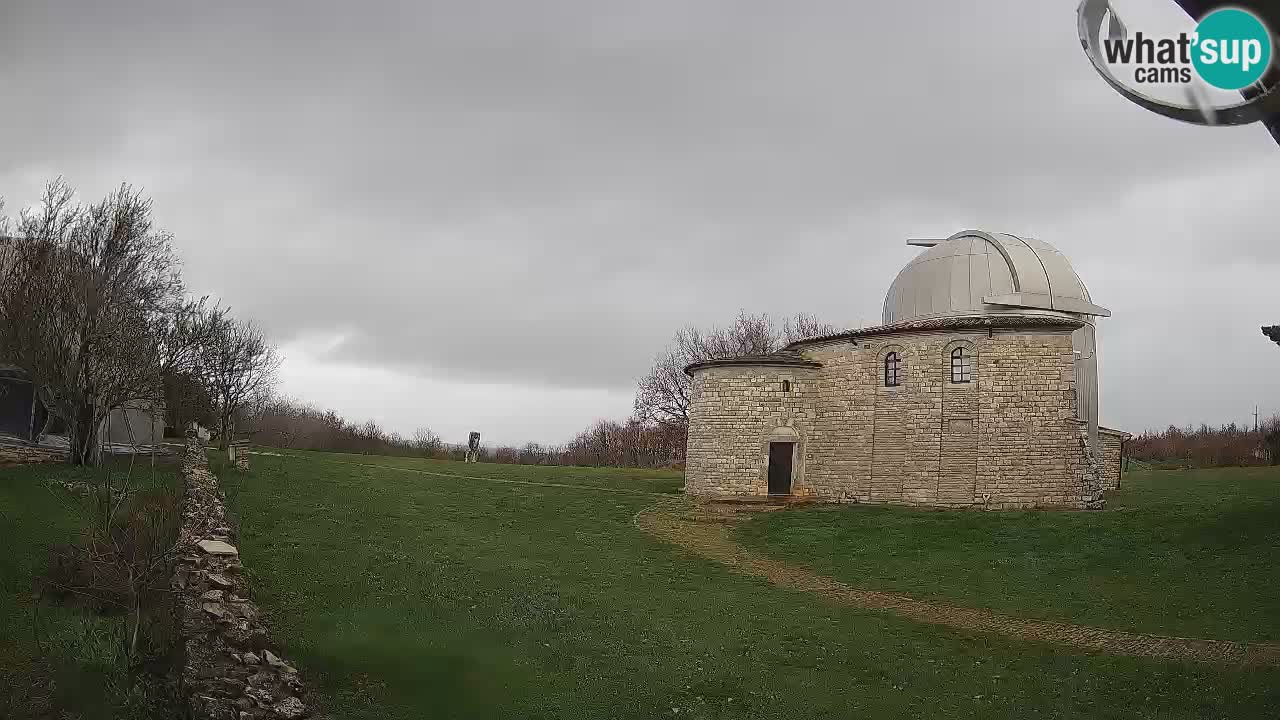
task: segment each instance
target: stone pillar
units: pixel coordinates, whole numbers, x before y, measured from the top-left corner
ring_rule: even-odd
[[[249,443],[242,441],[228,443],[228,458],[238,470],[247,472],[250,468],[248,451]]]

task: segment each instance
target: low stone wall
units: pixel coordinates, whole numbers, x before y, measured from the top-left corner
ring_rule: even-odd
[[[182,469],[185,491],[177,561],[170,586],[175,593],[178,632],[183,654],[179,688],[191,720],[252,720],[280,718],[290,720],[315,716],[305,701],[303,683],[298,673],[271,642],[258,607],[251,599],[247,580],[241,573],[241,563],[217,479],[209,470],[204,445],[197,439],[189,439]]]
[[[1120,487],[1121,481],[1124,443],[1133,436],[1128,433],[1108,428],[1099,428],[1099,436],[1103,454],[1102,487],[1107,490],[1114,490]]]
[[[0,466],[45,463],[65,462],[68,455],[67,451],[49,448],[10,446],[0,447]]]

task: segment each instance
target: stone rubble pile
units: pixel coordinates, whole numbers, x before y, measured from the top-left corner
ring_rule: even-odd
[[[179,685],[192,720],[295,720],[314,716],[304,700],[305,690],[296,668],[282,657],[277,646],[271,643],[259,609],[252,600],[216,477],[209,471],[203,441],[189,437],[183,467],[185,491],[178,557],[170,586],[179,600],[177,609],[180,639],[185,653]]]
[[[74,495],[81,496],[88,496],[94,493],[94,489],[89,483],[81,481],[70,481],[58,479],[54,479],[46,482],[46,486],[50,488],[57,488]]]
[[[7,445],[0,448],[0,466],[64,462],[68,454],[66,450],[51,448],[12,446]]]

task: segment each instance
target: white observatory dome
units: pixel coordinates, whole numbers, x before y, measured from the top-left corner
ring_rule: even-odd
[[[969,230],[957,233],[942,241],[912,241],[928,248],[903,268],[889,289],[884,302],[883,321],[886,325],[911,319],[952,315],[998,314],[1068,314],[1076,316],[1110,316],[1109,310],[1093,304],[1086,288],[1064,255],[1048,243],[1003,233]]]

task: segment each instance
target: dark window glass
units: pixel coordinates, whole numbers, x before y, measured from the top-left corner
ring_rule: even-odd
[[[886,355],[884,362],[884,385],[887,387],[896,387],[900,385],[901,360],[898,352],[891,352]]]
[[[785,393],[790,392],[791,388],[790,380],[783,380],[782,383],[782,391]]]
[[[953,350],[951,354],[951,381],[954,383],[967,383],[971,382],[972,376],[972,358],[963,347],[958,347]]]

